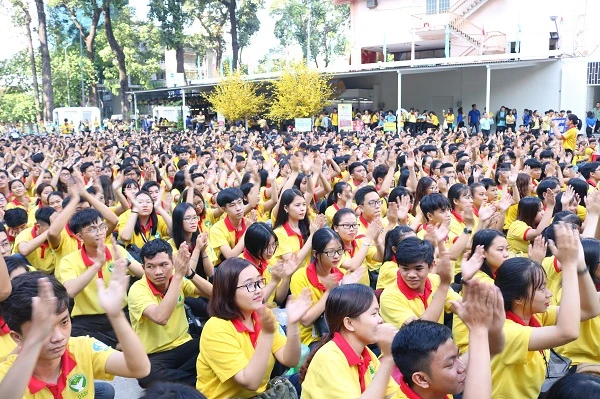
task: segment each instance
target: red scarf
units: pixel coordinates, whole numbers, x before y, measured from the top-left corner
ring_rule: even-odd
[[[235,231],[235,246],[244,234],[246,230],[246,224],[245,219],[242,218],[241,227],[240,229],[236,229],[233,225],[229,218],[229,216],[227,216],[224,220],[225,225],[229,232]]]
[[[153,225],[153,221],[151,217],[150,216],[147,223],[145,226],[141,224],[141,222],[139,223],[140,229],[142,233],[144,236],[152,229]]]
[[[355,256],[354,255],[358,246],[356,239],[354,240],[352,240],[349,247],[346,247],[344,248],[348,253],[351,258]]]
[[[524,323],[526,322],[513,312],[507,310],[506,313],[506,319],[512,320],[514,322],[523,326],[527,326],[528,325]],[[541,327],[541,325],[537,319],[533,316],[532,316],[529,321],[529,322],[528,326],[533,327]]]
[[[462,224],[464,224],[464,220],[463,220],[462,216],[461,216],[454,210],[452,210],[451,213],[457,220],[459,222]]]
[[[65,225],[65,230],[71,238],[75,240],[77,242],[78,248],[79,249],[83,248],[82,247],[82,243],[70,229],[68,224]]]
[[[30,379],[28,386],[29,392],[34,395],[47,387],[55,399],[64,399],[62,394],[67,385],[67,376],[77,365],[76,361],[69,355],[67,348],[61,358],[61,371],[56,384],[47,383],[39,380],[33,376]]]
[[[324,292],[326,291],[326,287],[319,281],[315,262],[313,262],[307,266],[306,270],[306,274],[310,284],[314,287]],[[343,276],[343,274],[339,269],[334,267],[330,269],[330,274],[334,274],[337,281],[340,281]]]
[[[398,271],[397,280],[397,285],[399,289],[409,301],[418,298],[421,300],[424,305],[424,308],[427,309],[428,305],[428,300],[432,293],[432,288],[431,281],[427,277],[425,284],[424,293],[420,294],[408,286],[400,274],[400,271]]]
[[[295,233],[297,232],[293,230],[289,224],[289,222],[287,222],[282,225],[288,236],[296,236],[298,239],[300,248],[302,248],[304,244],[304,240],[301,234]]]
[[[49,245],[48,241],[44,241],[40,246],[41,252],[41,259],[44,259],[46,250],[49,246]],[[31,232],[32,236],[32,238],[36,238],[38,235],[39,229],[39,225],[38,227],[37,225],[33,227]]]
[[[10,328],[2,317],[1,315],[0,317],[0,336],[2,336],[7,334],[10,332]]]
[[[478,217],[479,217],[479,209],[478,209],[474,206],[472,206],[472,210],[474,215]]]
[[[595,183],[592,181],[588,179],[589,180],[586,180],[587,183],[593,187],[596,188],[597,184],[598,183]]]
[[[419,395],[406,384],[403,377],[400,377],[400,388],[401,390],[408,399],[422,399]],[[445,399],[447,399],[450,397],[446,394]]]
[[[366,220],[362,214],[359,217],[359,219],[365,228],[368,228],[370,223]]]
[[[332,341],[335,343],[345,356],[349,366],[357,366],[358,374],[358,378],[362,394],[366,390],[366,386],[364,378],[365,374],[367,371],[372,360],[372,358],[366,346],[360,356],[357,355],[342,335],[335,331]]]
[[[90,267],[94,264],[94,260],[90,259],[86,252],[85,247],[81,247],[81,254],[83,262],[86,267]],[[104,263],[111,261],[112,259],[112,255],[109,249],[105,247],[105,256],[106,262]],[[103,275],[102,268],[104,265],[98,270],[97,276],[98,274],[98,278],[103,279]]]
[[[257,339],[262,328],[259,317],[257,312],[253,312],[251,316],[253,323],[254,327],[254,331],[250,331],[243,323],[241,320],[237,319],[231,320],[232,323],[236,329],[240,333],[244,333],[244,332],[248,333],[250,339],[253,347],[256,348]]]
[[[246,248],[244,248],[243,253],[243,257],[254,265],[259,273],[263,276],[265,270],[267,269],[268,265],[268,261],[267,261],[263,259],[262,260],[256,259],[248,252]]]

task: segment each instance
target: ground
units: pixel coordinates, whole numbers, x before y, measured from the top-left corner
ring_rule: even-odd
[[[138,398],[143,394],[143,389],[138,385],[137,380],[130,378],[115,377],[111,383],[114,387],[116,392],[115,399],[133,399]]]

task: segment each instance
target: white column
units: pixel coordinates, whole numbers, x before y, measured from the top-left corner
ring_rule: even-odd
[[[397,108],[398,112],[402,107],[401,106],[402,86],[402,76],[400,71],[397,71]]]
[[[490,111],[491,113],[490,106],[490,96],[491,76],[491,69],[489,65],[487,65],[486,68],[486,73],[487,71],[486,78],[486,112],[488,112],[488,116]]]

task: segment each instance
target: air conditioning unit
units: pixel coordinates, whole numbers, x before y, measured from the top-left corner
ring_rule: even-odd
[[[376,8],[378,4],[377,5],[377,0],[367,0],[366,3],[367,8],[372,9],[372,8]]]

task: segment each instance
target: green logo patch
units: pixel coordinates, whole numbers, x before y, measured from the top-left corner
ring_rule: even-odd
[[[85,390],[87,386],[87,378],[82,374],[76,374],[68,380],[68,386],[70,390],[76,393],[79,393]]]

